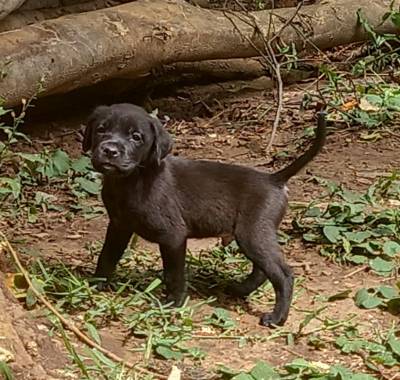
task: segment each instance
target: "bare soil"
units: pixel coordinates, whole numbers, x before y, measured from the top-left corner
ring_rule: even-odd
[[[304,129],[314,125],[311,111],[300,112],[299,107],[303,93],[303,88],[293,87],[285,90],[285,108],[272,152],[265,151],[270,136],[275,104],[271,94],[256,91],[219,95],[217,99],[210,94],[183,91],[170,97],[152,101],[150,105],[171,118],[166,128],[175,136],[174,154],[197,159],[211,159],[257,167],[261,170],[272,171],[283,166],[299,154],[305,145]],[[321,186],[313,179],[317,176],[339,182],[354,190],[364,190],[380,175],[399,168],[400,157],[398,153],[399,137],[382,132],[376,141],[362,140],[363,131],[333,126],[323,153],[299,175],[289,183],[290,201],[308,202],[321,193]],[[26,265],[37,255],[48,261],[59,259],[69,268],[82,268],[89,273],[94,269],[95,257],[89,256],[85,247],[90,243],[103,239],[108,217],[102,216],[89,221],[78,217],[69,218],[56,212],[41,216],[38,223],[30,224],[21,219],[15,226],[4,220],[0,225],[19,250]],[[17,379],[42,378],[64,378],[62,371],[68,359],[58,337],[48,338],[49,324],[37,316],[38,310],[22,313],[22,307],[11,298],[0,301],[0,307],[11,321],[0,318],[0,339],[10,342],[20,341],[23,348],[12,344],[7,346],[10,351],[18,354],[11,364]],[[283,339],[255,343],[242,349],[232,340],[204,340],[200,338],[191,342],[207,351],[207,355],[200,366],[185,361],[185,379],[212,379],[211,370],[218,363],[231,367],[248,369],[260,358],[274,365],[281,365],[298,356],[328,364],[341,363],[353,369],[363,369],[362,359],[343,355],[329,347],[316,350],[308,346],[306,338],[302,338],[293,346],[287,346]],[[296,288],[295,300],[285,329],[295,331],[304,317],[304,310],[316,309],[314,295],[328,296],[347,289],[357,289],[383,282],[382,278],[364,271],[353,274],[355,267],[342,267],[320,256],[316,247],[308,246],[295,238],[283,249],[298,278],[303,279]],[[32,136],[35,150],[60,147],[76,158],[81,154],[79,130],[90,110],[83,109],[71,114],[54,114],[26,124],[26,131]],[[394,317],[377,309],[366,311],[358,309],[351,298],[330,303],[323,315],[342,320],[354,312],[358,324],[365,332],[366,336],[375,329],[381,330],[396,322]],[[229,309],[243,333],[269,336],[274,331],[258,326],[258,318],[266,305],[241,303],[247,312],[237,312],[236,303],[220,294],[215,305]],[[140,355],[128,351],[134,338],[126,339],[127,332],[117,324],[111,324],[102,331],[103,344],[111,350],[131,360],[140,359]],[[215,239],[206,239],[201,241],[191,241],[189,247],[192,252],[206,251],[220,242]],[[14,271],[9,258],[0,257],[1,271],[5,273]],[[382,368],[382,376],[393,379],[400,378],[393,370]],[[203,295],[191,292],[192,303],[204,299]],[[170,368],[170,363],[155,361],[155,368]],[[158,258],[157,248],[145,242],[139,243],[153,251]],[[294,215],[289,211],[283,225],[288,225]],[[29,349],[29,341],[34,341],[37,346],[34,354]],[[16,331],[5,331],[4,326],[13,326]],[[307,329],[316,328],[313,322]]]

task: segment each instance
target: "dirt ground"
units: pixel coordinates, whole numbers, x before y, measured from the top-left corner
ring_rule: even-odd
[[[304,128],[313,126],[313,111],[299,111],[303,90],[300,86],[285,89],[285,108],[272,152],[265,153],[274,115],[274,101],[270,93],[257,92],[226,94],[215,99],[211,94],[198,96],[181,91],[178,95],[152,101],[151,108],[159,108],[159,113],[170,117],[167,127],[175,139],[174,153],[185,157],[218,160],[257,167],[261,170],[272,171],[285,165],[298,155],[305,146]],[[399,168],[400,157],[398,153],[399,137],[383,133],[374,141],[361,139],[364,132],[333,125],[322,153],[299,175],[289,183],[290,202],[304,202],[312,200],[321,193],[321,187],[313,178],[318,177],[337,181],[354,190],[364,190],[379,176]],[[46,215],[41,215],[37,224],[30,224],[21,219],[15,225],[3,220],[1,226],[20,253],[26,266],[39,255],[46,261],[59,260],[72,270],[78,268],[88,273],[94,269],[96,257],[89,255],[86,248],[89,244],[103,239],[108,218],[104,215],[88,220],[78,216],[72,217],[50,210]],[[329,346],[318,350],[308,345],[306,338],[301,338],[292,345],[287,345],[284,337],[263,341],[257,340],[242,349],[236,340],[222,339],[207,340],[200,337],[193,339],[192,344],[203,349],[207,354],[200,365],[185,361],[182,365],[187,379],[203,379],[214,378],[210,371],[217,363],[238,369],[250,369],[259,358],[277,366],[298,357],[329,364],[341,363],[352,369],[363,369],[362,357],[343,355]],[[383,279],[365,271],[354,272],[355,267],[343,267],[322,257],[315,246],[309,246],[298,239],[293,239],[282,248],[299,281],[295,291],[295,299],[284,331],[296,331],[300,322],[304,319],[304,311],[319,307],[315,296],[329,296],[347,289],[353,290],[382,283]],[[9,346],[10,351],[24,350],[21,360],[11,365],[17,379],[64,378],[63,369],[69,359],[59,336],[47,337],[50,325],[38,309],[22,314],[22,306],[14,301],[11,297],[0,302],[6,306],[6,316],[21,315],[12,324],[16,331],[2,332],[0,318],[0,336],[12,337],[11,342],[19,341],[14,336],[24,337],[21,347]],[[34,121],[27,121],[25,129],[34,142],[33,150],[60,147],[76,158],[81,154],[79,127],[85,122],[89,109],[82,108],[65,115],[59,109],[50,116],[45,115]],[[366,331],[381,330],[398,321],[389,314],[376,309],[366,311],[357,308],[351,298],[329,303],[323,315],[333,319],[344,319],[354,314],[357,325]],[[217,301],[212,305],[228,309],[242,334],[271,336],[275,331],[257,325],[260,314],[269,304],[230,300],[217,291]],[[117,323],[111,323],[101,330],[103,345],[129,360],[140,360],[141,354],[129,351],[136,338],[127,336],[127,332]],[[215,238],[199,241],[190,241],[189,248],[196,256],[220,243]],[[14,271],[10,258],[0,257],[0,271],[6,273]],[[382,369],[382,378],[390,379],[400,378],[393,369]],[[140,245],[150,251],[159,264],[157,248],[140,240]],[[197,302],[208,296],[191,291],[191,302]],[[170,369],[170,363],[155,359],[154,367]],[[293,215],[290,210],[285,219],[284,228],[290,225]],[[206,304],[199,313],[207,313],[211,306]],[[314,321],[306,329],[319,327]]]

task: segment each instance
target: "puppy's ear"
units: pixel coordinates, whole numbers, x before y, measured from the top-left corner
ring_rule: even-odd
[[[157,118],[150,117],[150,121],[154,136],[154,141],[152,149],[151,156],[152,161],[157,163],[157,165],[160,165],[161,161],[171,152],[173,144],[172,139],[169,133],[165,129],[161,123]]]
[[[101,121],[104,118],[109,107],[105,106],[98,106],[90,115],[86,124],[86,127],[83,133],[83,137],[82,148],[84,152],[85,152],[89,151],[92,147],[93,133],[96,127]]]

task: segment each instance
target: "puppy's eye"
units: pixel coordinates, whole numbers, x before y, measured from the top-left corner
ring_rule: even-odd
[[[131,135],[131,139],[135,142],[140,142],[142,141],[142,137],[140,133],[136,132],[133,132]]]
[[[96,129],[97,132],[100,133],[105,133],[105,129],[104,125],[100,124]]]

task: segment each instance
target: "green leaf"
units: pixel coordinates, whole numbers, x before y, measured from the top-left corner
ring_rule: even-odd
[[[305,359],[299,358],[297,358],[292,361],[292,362],[285,365],[284,367],[291,373],[295,373],[299,371],[300,370],[301,371],[305,369],[310,367],[311,364],[307,361]]]
[[[392,14],[391,12],[391,17],[390,17],[393,24],[398,28],[400,28],[400,13],[398,12],[393,12]]]
[[[358,307],[362,308],[369,309],[375,308],[379,306],[383,303],[382,299],[381,299],[373,294],[369,293],[367,289],[363,288],[358,291],[357,292],[355,296],[355,303]]]
[[[329,376],[330,375],[335,379],[344,379],[342,380],[352,379],[352,374],[350,370],[346,368],[339,365],[335,365],[333,366],[332,366],[329,372]]]
[[[397,289],[393,287],[389,286],[379,286],[377,289],[377,290],[383,297],[387,299],[391,299],[395,298],[399,296],[399,293]]]
[[[155,351],[156,351],[157,354],[163,358],[169,360],[180,360],[183,358],[183,354],[180,352],[174,351],[169,348],[170,347],[162,346],[157,346]]]
[[[118,365],[116,363],[107,357],[101,352],[94,348],[95,349],[90,350],[90,352],[94,358],[101,362],[104,365],[109,368],[114,368]]]
[[[326,226],[323,228],[323,232],[326,238],[332,243],[337,243],[342,231],[345,230],[343,227],[331,226]]]
[[[379,364],[381,364],[385,366],[391,367],[399,363],[397,361],[394,357],[392,352],[388,351],[384,351],[379,353],[372,355],[369,357],[370,363]]]
[[[383,252],[388,256],[393,257],[399,254],[400,254],[400,244],[396,243],[398,242],[390,241],[386,241],[383,246]]]
[[[304,233],[303,235],[303,239],[308,242],[317,242],[321,240],[321,239],[320,235],[313,233]]]
[[[381,96],[373,94],[365,94],[361,99],[374,106],[378,107],[382,107],[383,105],[383,100]]]
[[[245,373],[241,373],[237,375],[232,378],[231,380],[254,380],[254,378],[250,375]]]
[[[32,291],[32,287],[29,287],[26,293],[26,305],[28,309],[31,309],[36,305],[37,301],[37,297],[33,290]],[[40,293],[41,295],[43,292],[43,283],[38,280],[34,278],[32,278],[32,284],[36,291]]]
[[[225,309],[217,307],[216,309],[215,307],[211,316],[208,320],[209,323],[215,326],[227,329],[234,327],[236,325],[234,321],[233,321],[229,312]]]
[[[342,237],[342,245],[346,254],[350,254],[352,250],[352,246],[350,242],[344,237]]]
[[[6,380],[14,380],[14,377],[10,368],[5,361],[0,361],[0,375],[2,375],[3,379]],[[1,112],[1,108],[0,106],[0,110]]]
[[[369,266],[376,272],[381,275],[390,275],[393,270],[395,266],[396,265],[392,262],[385,260],[380,257],[378,257],[374,259],[369,261]]]
[[[395,94],[397,95],[391,96],[388,98],[386,103],[387,109],[392,110],[390,111],[400,112],[400,98],[399,94]]]
[[[0,195],[2,194],[7,195],[11,194],[14,199],[18,199],[21,194],[21,190],[22,188],[20,180],[15,178],[16,179],[4,177],[0,177]]]
[[[26,293],[26,305],[28,309],[32,309],[36,304],[37,302],[37,298],[35,294],[32,290],[33,289],[29,288],[28,289]]]
[[[355,374],[351,376],[350,380],[376,380],[376,378],[370,375],[366,374]],[[343,378],[343,380],[348,380],[345,378]]]
[[[85,156],[81,156],[79,159],[72,161],[71,165],[71,169],[75,172],[81,174],[85,174],[90,171],[91,167],[91,161],[89,157]]]
[[[352,255],[347,258],[347,260],[355,264],[365,264],[367,261],[368,260],[367,257],[359,255]]]
[[[393,353],[400,357],[400,340],[395,337],[394,334],[391,334],[389,338],[388,343]]]
[[[12,111],[9,109],[4,109],[1,105],[0,108],[0,116],[2,116],[10,112]]]
[[[259,361],[251,371],[250,373],[252,377],[256,380],[266,380],[279,379],[280,377],[275,371],[272,367],[263,361]]]
[[[158,278],[156,278],[150,283],[144,291],[144,293],[150,293],[154,290],[161,285],[162,281]]]
[[[96,328],[92,323],[88,322],[86,322],[85,325],[86,329],[91,337],[92,337],[97,344],[101,345],[101,339]]]
[[[231,368],[224,365],[219,365],[218,370],[217,368],[218,373],[225,375],[228,375],[230,379],[232,376],[240,374],[239,373],[239,371]]]
[[[57,172],[57,175],[61,175],[68,171],[70,167],[70,161],[69,157],[67,153],[60,149],[57,149],[53,154],[52,158],[52,162]]]
[[[358,232],[345,232],[344,235],[350,242],[358,243],[362,243],[363,242],[370,237],[371,237],[371,233],[368,231],[360,231]]]
[[[365,341],[358,339],[354,340],[350,340],[343,336],[344,337],[341,337],[337,338],[335,342],[337,346],[339,346],[342,352],[345,353],[352,353],[360,351],[364,346],[365,345]]]
[[[83,177],[79,177],[75,179],[75,183],[79,185],[81,189],[88,193],[92,195],[96,195],[99,194],[101,187],[100,183],[93,181],[87,179]]]
[[[320,208],[318,207],[312,207],[308,209],[307,209],[305,213],[304,212],[304,217],[315,217],[313,218],[320,216],[322,212]]]
[[[329,302],[333,302],[333,301],[346,299],[350,295],[352,291],[351,289],[348,289],[337,293],[333,295],[328,297],[327,301]]]

